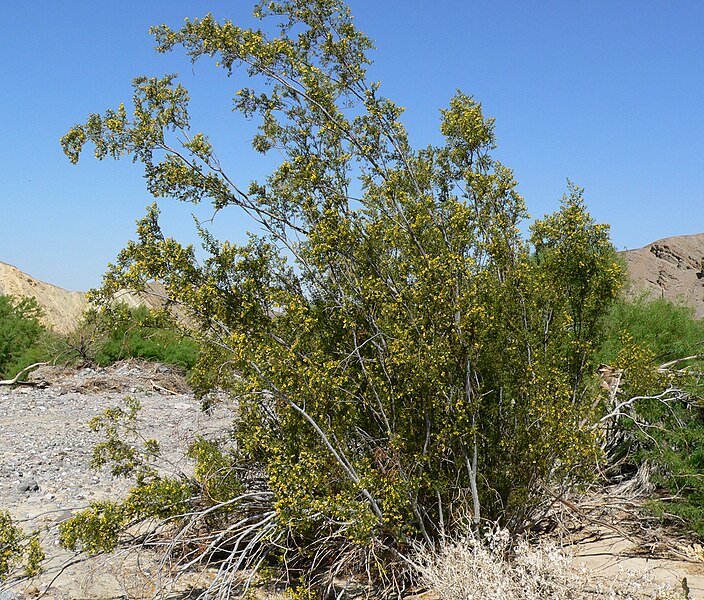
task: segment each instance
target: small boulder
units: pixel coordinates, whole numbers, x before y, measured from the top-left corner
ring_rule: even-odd
[[[17,487],[18,491],[23,493],[27,493],[36,492],[40,490],[38,483],[33,479],[24,479],[19,482]]]

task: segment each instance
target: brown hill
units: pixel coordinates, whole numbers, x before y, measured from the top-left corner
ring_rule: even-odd
[[[85,294],[81,292],[68,291],[56,286],[38,280],[8,264],[0,262],[0,295],[11,295],[17,297],[34,297],[44,313],[44,324],[59,333],[67,333],[74,329],[87,305]]]
[[[627,261],[629,278],[631,282],[629,293],[633,295],[646,291],[654,298],[663,298],[684,303],[694,308],[696,318],[704,318],[704,276],[702,272],[704,265],[704,233],[691,235],[670,237],[656,241],[640,249],[628,250],[621,253]]]
[[[144,290],[140,292],[135,292],[127,290],[121,290],[113,295],[113,301],[117,303],[122,303],[131,308],[135,308],[144,306],[151,310],[157,310],[166,308],[179,324],[187,327],[193,325],[193,321],[183,307],[171,300],[163,283],[156,281],[151,281],[146,284]]]
[[[36,299],[44,314],[43,320],[44,324],[58,333],[65,334],[74,330],[88,305],[85,292],[68,291],[57,286],[40,281],[8,264],[0,262],[0,295],[9,295],[19,298],[30,297]],[[144,292],[137,294],[124,290],[114,295],[115,301],[125,303],[131,308],[145,306],[151,309],[163,308],[169,303],[164,286],[157,282],[150,282]],[[172,311],[180,320],[184,320],[178,311],[171,307]]]
[[[126,290],[121,290],[113,295],[113,301],[117,303],[123,303],[131,308],[135,308],[145,306],[150,309],[160,309],[169,304],[169,298],[164,285],[159,282],[154,281],[146,284],[145,291],[138,293]]]

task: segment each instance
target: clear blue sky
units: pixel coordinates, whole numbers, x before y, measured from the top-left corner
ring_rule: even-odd
[[[704,231],[704,2],[692,1],[609,0],[453,1],[349,0],[358,27],[373,38],[377,46],[371,77],[382,81],[382,91],[407,109],[404,120],[416,145],[438,142],[439,111],[458,88],[482,101],[485,113],[496,118],[499,159],[513,168],[531,214],[538,217],[557,208],[567,178],[584,187],[591,212],[599,221],[611,223],[613,240],[618,249],[639,247],[661,237]],[[131,78],[178,71],[194,100],[194,126],[209,133],[243,180],[266,171],[239,148],[251,133],[227,108],[237,84],[202,62],[193,67],[182,55],[157,55],[147,31],[151,24],[179,25],[186,16],[202,16],[208,12],[240,23],[249,21],[250,1],[215,2],[203,0],[143,1],[29,0],[4,5],[6,27],[0,42],[0,148],[0,258],[43,280],[75,290],[97,286],[105,266],[134,233],[134,223],[150,200],[138,164],[95,161],[88,153],[73,167],[62,154],[58,139],[75,123],[131,97]],[[190,207],[162,200],[167,231],[177,237],[190,237]],[[217,221],[218,236],[241,241],[247,225],[232,215]]]

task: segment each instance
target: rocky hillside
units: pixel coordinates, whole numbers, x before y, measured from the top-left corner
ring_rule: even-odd
[[[698,318],[704,318],[704,233],[691,235],[671,237],[659,240],[639,249],[624,251],[622,254],[627,261],[629,278],[631,282],[629,293],[633,295],[646,291],[654,298],[660,297],[676,301],[682,301],[694,308],[695,314]]]
[[[67,333],[74,329],[87,305],[85,293],[68,291],[56,286],[38,280],[10,265],[0,262],[0,295],[11,295],[17,297],[28,297],[35,298],[44,311],[44,323],[58,333]]]

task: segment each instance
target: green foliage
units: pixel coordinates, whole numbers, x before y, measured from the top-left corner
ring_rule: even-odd
[[[588,393],[601,333],[601,316],[617,295],[622,274],[605,226],[596,224],[586,211],[581,190],[572,185],[558,212],[534,223],[530,243],[521,239],[520,224],[528,216],[511,171],[492,157],[495,141],[493,122],[474,99],[458,91],[440,117],[444,144],[413,150],[401,121],[402,109],[380,94],[380,85],[365,80],[371,41],[355,28],[347,6],[336,0],[283,1],[257,4],[254,14],[279,25],[276,37],[208,17],[189,21],[178,31],[162,26],[152,29],[161,53],[182,46],[192,58],[213,57],[226,72],[247,75],[252,85],[236,92],[235,109],[260,123],[252,146],[262,154],[274,149],[282,161],[265,181],[240,186],[223,169],[205,134],[190,131],[187,91],[173,77],[135,79],[132,116],[122,104],[73,128],[61,141],[67,156],[75,163],[87,142],[93,144],[96,158],[130,156],[144,165],[147,187],[155,196],[211,202],[216,210],[239,207],[255,219],[263,232],[242,246],[220,242],[199,226],[207,259],[197,261],[194,249],[162,235],[156,204],[138,224],[137,240],[128,244],[104,279],[103,300],[125,287],[140,290],[151,280],[163,282],[169,297],[188,309],[195,335],[204,347],[192,376],[201,390],[226,382],[240,407],[233,466],[263,474],[273,495],[278,529],[304,564],[306,543],[332,539],[344,547],[367,547],[369,559],[381,564],[419,538],[431,542],[454,530],[468,511],[475,520],[498,520],[518,532],[527,525],[548,484],[582,477],[598,451]],[[200,493],[218,498],[237,493],[216,449],[201,441],[192,451],[215,468],[200,472],[207,482]],[[224,487],[211,483],[221,473]]]
[[[24,551],[26,559],[24,570],[24,575],[27,577],[33,577],[42,572],[42,564],[46,558],[45,553],[36,534],[29,537],[26,545]]]
[[[131,489],[126,498],[118,502],[108,501],[92,502],[89,507],[70,519],[61,523],[59,527],[59,539],[62,546],[73,551],[81,551],[91,554],[113,551],[118,546],[120,533],[131,524],[147,519],[165,519],[170,518],[175,522],[188,511],[194,491],[192,484],[184,480],[171,479],[156,475],[141,481]]]
[[[199,437],[190,445],[187,455],[195,461],[194,476],[195,480],[200,483],[202,499],[211,504],[215,504],[225,502],[235,497],[242,492],[243,488],[238,468],[236,456],[223,452],[220,444],[214,441]]]
[[[694,319],[690,309],[661,299],[652,300],[641,296],[631,301],[621,301],[614,306],[606,319],[608,335],[601,356],[605,360],[613,357],[612,364],[622,371],[619,401],[639,398],[631,403],[618,424],[622,439],[613,452],[633,466],[648,464],[663,499],[649,503],[652,511],[704,539],[704,456],[701,450],[704,445],[704,390],[701,382],[702,358],[673,363],[670,369],[657,369],[660,364],[694,356],[701,352],[704,341],[704,322]]]
[[[605,320],[606,340],[600,352],[601,361],[610,364],[619,351],[621,334],[626,331],[635,342],[647,347],[654,354],[654,358],[663,362],[704,352],[704,321],[694,319],[692,308],[663,299],[652,299],[644,294],[629,300],[621,300],[613,305]]]
[[[87,361],[103,366],[128,358],[138,358],[181,366],[190,370],[197,361],[198,350],[196,342],[180,331],[172,316],[165,310],[154,310],[144,307],[131,308],[120,302],[101,309],[90,309],[86,312],[78,330],[70,334],[65,343],[64,354],[70,358]]]
[[[31,364],[47,359],[47,350],[45,344],[48,333],[40,322],[41,310],[35,299],[31,298],[16,299],[12,297],[0,295],[0,378],[8,378],[13,376],[23,368]]]
[[[22,567],[21,573],[26,577],[32,577],[41,572],[45,556],[38,539],[36,535],[26,535],[19,526],[15,524],[8,512],[0,512],[0,582],[4,581],[10,577],[18,574],[17,567]]]
[[[128,520],[124,510],[119,503],[107,501],[92,502],[89,508],[82,511],[71,519],[62,522],[59,527],[59,539],[62,546],[75,551],[80,550],[93,554],[113,551],[117,544],[119,533]]]
[[[289,588],[286,590],[285,597],[290,600],[318,600],[320,596],[313,591],[310,586],[309,586],[302,583],[294,587]]]
[[[164,310],[151,310],[146,307],[130,308],[124,304],[117,304],[101,309],[89,309],[85,314],[77,330],[62,336],[47,330],[41,323],[41,309],[33,298],[16,299],[9,296],[0,296],[0,378],[10,378],[26,366],[38,362],[57,361],[67,363],[83,361],[104,366],[126,358],[138,358],[177,365],[191,370],[198,359],[198,343],[180,331],[172,316]]]
[[[95,470],[111,464],[111,472],[113,476],[131,477],[134,473],[138,481],[142,481],[156,473],[151,464],[159,452],[159,444],[154,440],[144,440],[140,447],[136,444],[141,441],[137,425],[137,416],[141,407],[139,401],[131,397],[126,397],[124,401],[125,409],[119,406],[107,409],[100,415],[93,418],[89,424],[90,428],[97,433],[102,431],[105,439],[94,447],[91,465]]]

